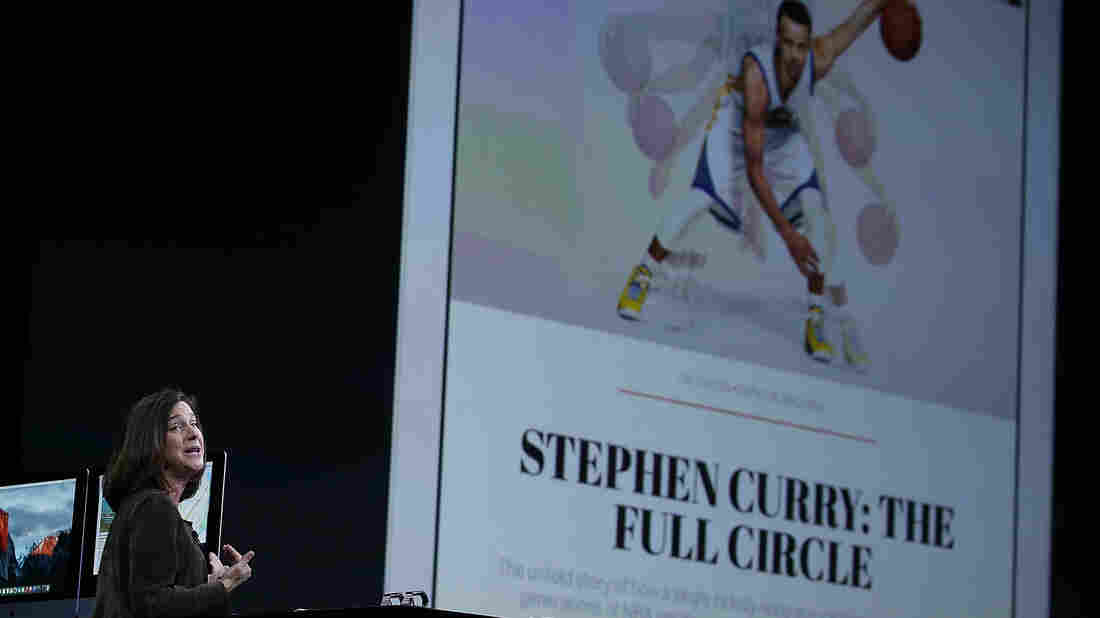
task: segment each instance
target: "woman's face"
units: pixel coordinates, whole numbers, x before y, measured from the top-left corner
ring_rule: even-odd
[[[170,412],[165,441],[165,464],[167,471],[183,476],[193,477],[203,471],[205,457],[204,440],[196,414],[186,402],[177,402]]]

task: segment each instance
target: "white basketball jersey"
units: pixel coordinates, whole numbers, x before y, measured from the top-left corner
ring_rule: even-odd
[[[807,60],[798,81],[785,100],[781,99],[778,79],[775,64],[775,48],[773,44],[763,44],[750,49],[747,55],[754,57],[760,66],[767,85],[769,97],[769,113],[779,107],[800,108],[808,101],[812,93],[814,66],[812,48],[808,53]]]
[[[812,49],[809,53],[798,81],[785,100],[781,98],[779,84],[775,64],[775,42],[770,42],[752,47],[745,55],[753,58],[759,65],[765,81],[768,92],[768,117],[766,121],[765,138],[766,149],[774,148],[799,133],[798,114],[800,110],[808,110],[808,104],[813,92],[813,83],[814,61]],[[740,133],[741,119],[744,112],[744,99],[742,93],[733,93],[733,100],[736,108],[734,125],[736,133]]]

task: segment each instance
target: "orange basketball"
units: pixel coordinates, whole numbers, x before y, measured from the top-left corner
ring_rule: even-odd
[[[891,55],[899,61],[909,61],[918,53],[922,39],[922,25],[920,16],[915,6],[904,0],[890,0],[879,18],[882,38],[885,46]]]

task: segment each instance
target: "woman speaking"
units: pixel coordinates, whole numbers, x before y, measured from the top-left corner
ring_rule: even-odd
[[[116,514],[102,554],[94,618],[148,618],[228,615],[231,591],[251,577],[252,550],[242,556],[228,544],[224,546],[232,566],[225,566],[213,552],[205,560],[196,534],[178,512],[178,503],[194,495],[201,484],[205,461],[205,443],[193,398],[176,390],[166,389],[144,397],[133,406],[127,418],[122,446],[109,463],[104,480],[104,496]]]

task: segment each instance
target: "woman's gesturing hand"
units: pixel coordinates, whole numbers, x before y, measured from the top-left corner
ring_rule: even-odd
[[[209,560],[211,567],[211,572],[208,578],[208,582],[220,581],[225,587],[227,591],[231,591],[252,576],[252,570],[249,563],[255,555],[255,551],[249,551],[243,556],[227,543],[224,547],[232,562],[232,566],[226,567],[214,553],[209,553]]]

